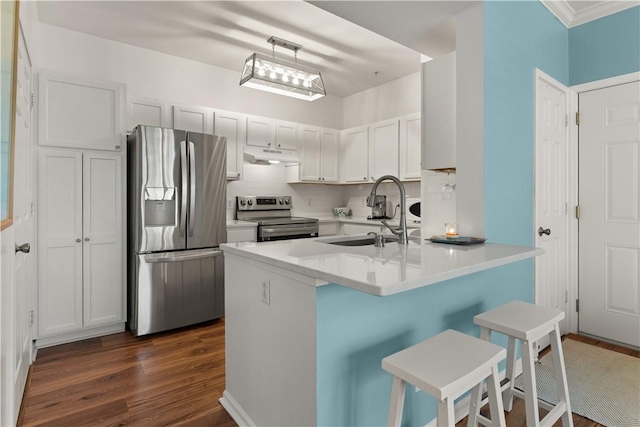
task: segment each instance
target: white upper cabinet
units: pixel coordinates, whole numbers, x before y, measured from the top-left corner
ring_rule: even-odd
[[[298,150],[298,129],[299,125],[296,123],[271,119],[257,116],[249,116],[247,119],[247,137],[246,141],[247,145],[253,146],[266,147],[275,149]]]
[[[131,98],[129,101],[129,117],[127,131],[132,131],[136,126],[141,125],[160,127],[172,127],[169,120],[167,120],[168,110],[167,104],[157,100],[142,98]]]
[[[342,174],[344,182],[372,182],[384,175],[398,176],[399,156],[399,119],[392,119],[365,126],[358,127],[342,131]]]
[[[241,175],[243,160],[243,143],[246,139],[246,128],[245,126],[246,116],[241,114],[218,110],[215,114],[215,134],[219,136],[223,136],[227,138],[227,180],[239,179]]]
[[[339,167],[340,137],[340,131],[332,129],[322,129],[321,134],[322,163],[321,168],[322,171],[321,176],[323,181],[330,182],[338,182],[339,178]]]
[[[421,170],[420,166],[421,158],[421,113],[411,115],[400,118],[400,173],[399,178],[402,180],[421,179]]]
[[[246,136],[247,138],[246,143],[251,146],[272,147],[275,136],[275,124],[273,120],[266,118],[252,116],[247,117],[247,129]]]
[[[422,169],[429,170],[455,168],[456,164],[456,52],[451,53],[422,64]]]
[[[339,139],[340,131],[331,129],[324,129],[313,126],[301,125],[300,130],[301,152],[301,159],[299,181],[334,183],[338,182],[339,158]]]
[[[214,110],[210,108],[173,105],[173,127],[177,129],[206,134],[213,134],[214,132],[213,126],[214,120]]]
[[[369,126],[369,170],[370,180],[374,181],[384,175],[389,175],[398,176],[399,137],[399,119],[393,119],[376,123]]]
[[[124,136],[124,123],[126,88],[123,84],[84,78],[46,71],[41,71],[39,75],[38,110],[39,123],[38,136],[38,144],[43,146],[106,150],[121,150]]]
[[[368,141],[369,129],[367,126],[362,126],[342,131],[342,169],[345,182],[367,182],[369,179],[369,145]]]
[[[298,129],[299,125],[297,123],[281,121],[276,121],[275,126],[274,125],[275,130],[274,147],[278,149],[297,150],[298,148]]]

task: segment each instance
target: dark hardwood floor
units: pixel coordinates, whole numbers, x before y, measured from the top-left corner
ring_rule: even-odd
[[[126,332],[40,350],[31,370],[17,426],[81,426],[145,425],[217,426],[228,427],[237,426],[218,401],[225,387],[224,342],[224,319],[174,331],[136,339]],[[523,401],[516,399],[513,410],[507,414],[507,426],[526,427]],[[574,339],[640,358],[640,352],[575,335],[569,335],[564,339]],[[574,415],[575,427],[598,426],[593,421]],[[466,419],[457,425],[466,425]]]

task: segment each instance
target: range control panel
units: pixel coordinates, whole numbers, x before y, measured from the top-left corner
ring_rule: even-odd
[[[292,204],[291,196],[238,196],[236,202],[237,210],[241,211],[245,211],[249,210],[252,211],[275,210],[291,210]]]

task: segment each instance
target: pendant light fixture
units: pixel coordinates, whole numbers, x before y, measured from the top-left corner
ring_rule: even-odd
[[[272,36],[266,41],[272,45],[272,57],[256,53],[252,54],[245,62],[241,78],[240,85],[278,94],[305,100],[312,101],[326,95],[323,81],[320,72],[301,66],[297,64],[297,52],[302,49],[301,45]],[[294,51],[295,63],[275,58],[275,45]]]

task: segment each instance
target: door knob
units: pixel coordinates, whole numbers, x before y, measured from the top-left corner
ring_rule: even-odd
[[[551,230],[549,229],[544,229],[541,227],[539,227],[538,231],[538,235],[541,236],[544,234],[549,235],[551,234]]]
[[[16,254],[18,252],[29,253],[30,251],[30,245],[29,243],[25,243],[21,245],[15,245],[15,250]]]
[[[84,240],[87,242],[90,241],[90,238],[86,237]]]
[[[77,243],[80,243],[81,241],[80,237],[79,239],[78,237],[76,240]]]

